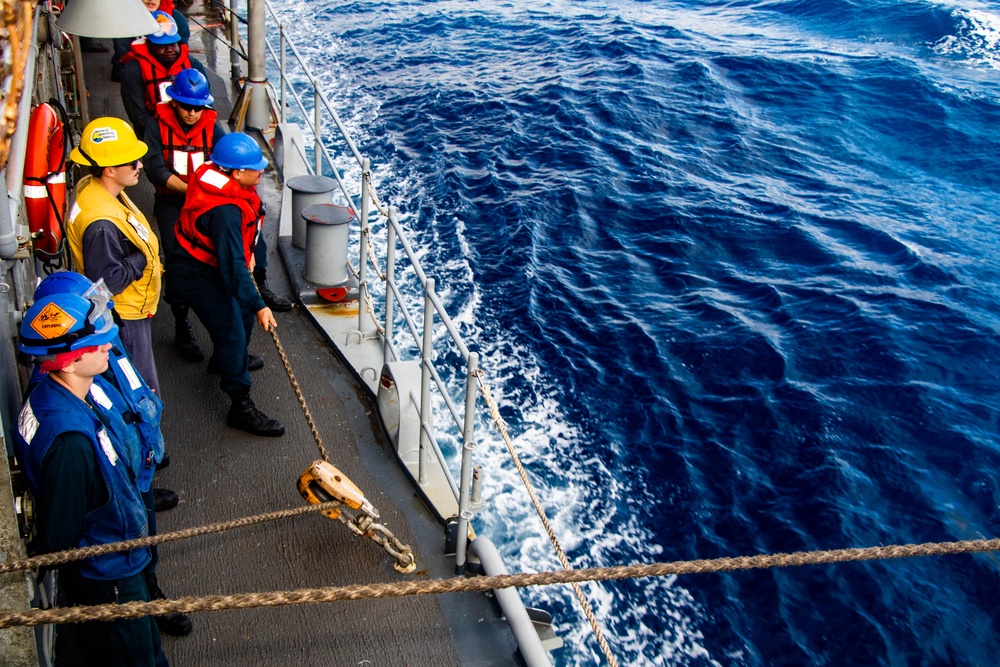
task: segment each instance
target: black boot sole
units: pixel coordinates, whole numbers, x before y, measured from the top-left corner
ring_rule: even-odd
[[[279,437],[285,434],[285,430],[284,426],[279,424],[279,428],[266,430],[255,428],[251,425],[242,423],[234,423],[233,419],[227,418],[227,426],[234,429],[239,430],[255,435],[265,437]]]

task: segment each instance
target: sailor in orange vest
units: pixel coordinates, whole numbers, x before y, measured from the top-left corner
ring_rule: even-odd
[[[158,307],[163,269],[159,256],[159,243],[143,214],[125,193],[125,188],[137,184],[141,162],[147,151],[146,144],[138,140],[132,128],[123,120],[112,117],[94,119],[85,127],[79,144],[70,154],[71,161],[89,168],[90,173],[79,181],[76,187],[76,198],[68,216],[67,238],[75,268],[93,281],[102,280],[114,296],[115,311],[121,320],[120,336],[133,364],[154,391],[160,393],[151,340],[151,320]]]
[[[174,7],[174,0],[142,0],[144,4],[150,13],[161,11],[171,16],[175,20],[182,44],[188,44],[190,36],[190,27],[187,19],[183,12]],[[130,50],[132,41],[142,36],[112,39],[113,48],[111,76],[111,80],[115,82],[121,82],[121,59]],[[107,51],[106,45],[101,51]],[[190,5],[190,1],[184,4]]]
[[[205,75],[204,65],[189,56],[188,46],[182,43],[176,24],[171,16],[160,11],[151,14],[160,26],[158,31],[132,43],[130,51],[122,57],[121,90],[126,114],[138,134],[144,135],[146,126],[154,116],[157,104],[168,101],[165,91],[179,72],[193,67]]]
[[[284,425],[260,412],[250,397],[250,371],[264,367],[263,358],[249,355],[248,348],[255,321],[265,330],[276,326],[276,320],[254,285],[251,273],[255,264],[254,254],[264,217],[264,208],[256,190],[262,171],[268,164],[256,142],[245,133],[233,133],[218,140],[207,163],[198,168],[188,183],[185,204],[176,227],[177,244],[170,261],[170,291],[190,306],[210,333],[214,345],[208,371],[220,375],[220,388],[230,396],[232,402],[227,418],[227,426],[257,435],[274,437],[284,435]]]
[[[144,140],[148,147],[145,163],[147,178],[155,186],[154,212],[164,250],[164,259],[168,268],[176,241],[174,229],[184,203],[189,179],[196,169],[206,162],[216,141],[226,134],[215,110],[208,107],[214,102],[207,79],[195,69],[188,69],[180,72],[166,91],[169,101],[157,105],[155,121],[147,124]],[[183,358],[195,362],[203,360],[204,356],[193,334],[188,317],[189,307],[173,295],[168,281],[165,292],[165,300],[170,306],[175,322],[174,345]]]

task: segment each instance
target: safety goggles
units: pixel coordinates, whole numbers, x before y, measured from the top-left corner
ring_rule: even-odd
[[[207,107],[204,105],[193,105],[177,101],[176,103],[178,107],[187,112],[197,112],[204,111]]]
[[[84,292],[82,297],[92,303],[86,319],[93,330],[85,333],[99,335],[109,332],[114,324],[112,309],[114,305],[112,295],[101,278]]]

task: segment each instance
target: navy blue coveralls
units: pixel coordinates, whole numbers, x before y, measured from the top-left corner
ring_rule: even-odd
[[[225,204],[208,210],[197,221],[214,243],[219,266],[215,267],[194,258],[179,244],[175,244],[170,271],[165,274],[171,290],[194,311],[210,334],[214,348],[207,370],[220,375],[220,388],[227,393],[249,390],[251,386],[248,364],[248,347],[256,321],[256,312],[267,307],[257,290],[246,263],[241,232],[243,222],[240,208],[234,204]],[[264,245],[262,236],[258,239],[255,258]]]

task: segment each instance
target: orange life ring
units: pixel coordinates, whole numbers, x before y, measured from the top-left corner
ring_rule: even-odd
[[[65,143],[64,127],[56,111],[51,105],[43,103],[33,109],[30,117],[24,171],[24,195],[26,212],[35,250],[48,259],[55,258],[62,250],[64,234],[62,229],[66,213],[67,197]]]

